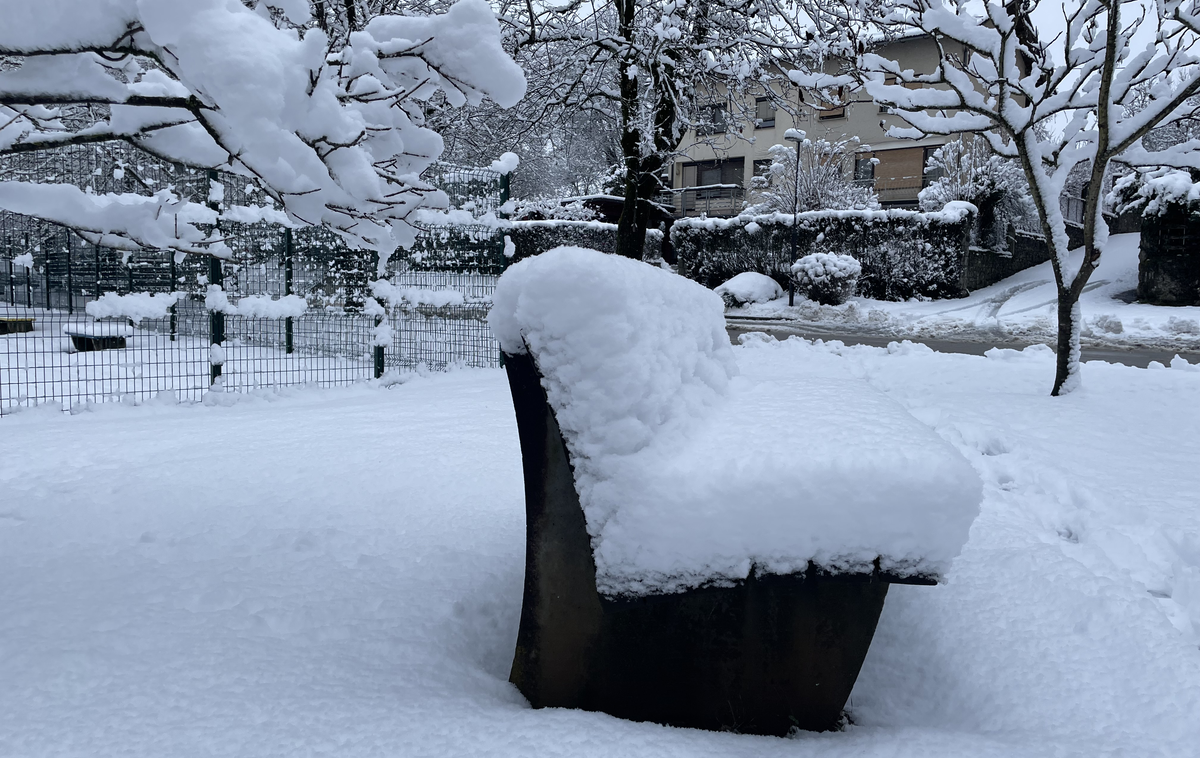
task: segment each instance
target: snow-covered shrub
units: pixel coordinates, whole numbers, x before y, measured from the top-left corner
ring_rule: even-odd
[[[1035,215],[1026,178],[1022,169],[1015,159],[1002,157],[994,153],[983,139],[965,137],[945,144],[932,153],[927,168],[941,175],[918,195],[921,211],[940,211],[950,202],[969,202],[979,209],[978,225],[981,246],[995,250],[1007,250],[1007,232],[1010,224]]]
[[[856,294],[881,300],[902,300],[914,297],[944,298],[964,296],[963,277],[975,214],[970,205],[957,204],[937,213],[921,213],[903,210],[814,212],[798,214],[796,255],[792,255],[791,238],[792,213],[757,216],[744,215],[729,219],[684,218],[675,222],[670,237],[678,259],[678,273],[712,288],[743,272],[754,271],[786,283],[791,273],[791,264],[798,258],[817,251],[848,255],[859,261],[863,268]]]
[[[840,254],[819,252],[806,255],[798,260],[792,265],[791,270],[799,290],[805,294],[809,299],[824,305],[839,305],[844,303],[854,294],[858,279],[862,272],[862,266],[851,256]]]
[[[585,205],[582,199],[535,198],[512,201],[504,209],[513,220],[554,220],[577,221],[592,221],[599,219],[599,214],[595,209]]]
[[[865,149],[855,137],[833,141],[803,139],[799,144],[799,170],[797,174],[797,148],[792,146],[777,144],[768,149],[772,162],[765,176],[753,177],[752,188],[760,192],[760,201],[748,209],[749,213],[762,214],[779,212],[786,213],[827,210],[866,210],[879,208],[878,198],[870,187],[856,185],[853,181],[855,154]]]
[[[782,288],[774,279],[769,276],[755,272],[744,272],[737,275],[715,288],[714,291],[721,296],[726,307],[738,307],[751,303],[769,302],[782,296],[783,292]]]
[[[1200,181],[1196,181],[1191,173],[1187,171],[1163,168],[1142,172],[1132,172],[1117,179],[1106,200],[1118,212],[1140,210],[1144,216],[1164,215],[1172,206],[1187,207],[1192,213],[1200,213]]]

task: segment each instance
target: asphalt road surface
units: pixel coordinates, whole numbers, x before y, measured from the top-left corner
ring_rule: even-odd
[[[872,333],[845,332],[822,325],[741,318],[727,318],[727,328],[731,341],[735,342],[740,334],[751,332],[765,332],[781,340],[794,335],[809,339],[836,340],[849,345],[864,345],[884,347],[891,342],[907,339],[915,343],[921,343],[939,352],[981,355],[993,348],[1022,349],[1036,343],[1032,342],[1014,341],[920,338]],[[1082,360],[1087,361],[1097,360],[1145,368],[1154,360],[1167,366],[1176,354],[1193,363],[1200,363],[1200,353],[1152,348],[1137,348],[1125,349],[1086,347],[1082,348]]]

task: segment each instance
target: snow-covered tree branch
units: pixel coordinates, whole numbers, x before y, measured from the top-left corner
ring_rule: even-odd
[[[1052,394],[1067,392],[1079,383],[1080,297],[1108,241],[1108,227],[1103,217],[1105,180],[1115,162],[1136,166],[1200,167],[1200,140],[1189,139],[1164,146],[1145,139],[1153,130],[1200,115],[1193,96],[1200,92],[1200,4],[1195,0],[1163,0],[1153,4],[1121,0],[1070,0],[1064,5],[1036,0],[984,0],[975,4],[938,0],[888,0],[879,6],[856,3],[823,4],[817,15],[837,20],[824,26],[828,54],[852,63],[843,70],[795,74],[794,80],[807,86],[858,85],[909,125],[891,128],[892,136],[913,138],[969,132],[981,135],[995,153],[1019,161],[1048,244],[1058,288],[1058,366]],[[917,72],[876,53],[870,39],[882,29],[894,33],[918,33],[933,37],[940,54],[932,71]],[[1072,169],[1087,168],[1082,252],[1072,257],[1059,197]]]
[[[352,246],[378,250],[382,263],[398,245],[410,245],[416,231],[406,220],[415,207],[445,205],[445,197],[420,176],[442,151],[442,138],[426,126],[421,104],[439,91],[454,108],[491,98],[503,107],[515,104],[525,93],[524,75],[501,47],[499,24],[485,0],[460,0],[442,14],[426,17],[384,15],[348,25],[339,39],[316,25],[307,0],[264,0],[252,8],[237,0],[14,0],[6,4],[0,36],[0,156],[105,141],[123,141],[162,159],[200,169],[220,169],[251,179],[291,222],[333,228]],[[78,188],[39,186],[27,181],[0,181],[0,208],[53,220],[117,247],[145,246],[221,256],[229,254],[213,227],[221,217],[209,207],[182,200],[166,189],[154,195],[97,195]]]

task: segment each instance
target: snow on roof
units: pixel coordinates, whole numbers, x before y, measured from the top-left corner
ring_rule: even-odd
[[[565,246],[515,264],[499,281],[489,322],[506,353],[532,352],[568,447],[596,561],[598,589],[609,596],[675,592],[708,584],[728,584],[746,578],[751,572],[792,573],[811,563],[833,571],[869,571],[877,557],[883,569],[903,574],[942,575],[964,544],[982,495],[979,478],[958,452],[893,401],[841,369],[817,368],[762,345],[729,346],[720,297],[698,284],[641,262]]]

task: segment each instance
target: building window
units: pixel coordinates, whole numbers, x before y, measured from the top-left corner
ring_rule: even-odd
[[[756,98],[756,128],[773,128],[775,125],[776,108],[771,98]]]
[[[941,167],[935,167],[931,165],[931,159],[934,152],[941,146],[930,146],[924,148],[923,157],[923,186],[927,186],[941,178],[945,172]]]
[[[918,82],[905,82],[903,84],[904,88],[911,90],[921,89],[923,85]],[[885,84],[893,86],[897,84],[897,78],[894,76],[889,76],[885,78]],[[890,113],[891,109],[887,106],[881,105],[879,107],[879,113],[884,114]]]
[[[834,107],[827,107],[819,112],[818,120],[822,121],[846,117],[845,91],[845,87],[837,87],[836,99],[842,105]]]
[[[753,175],[756,177],[769,177],[771,167],[774,161],[768,158],[769,159],[757,159],[753,161]]]
[[[709,161],[683,164],[683,187],[705,187],[715,185],[735,185],[739,187],[744,186],[744,171],[745,163],[744,159],[739,159]]]
[[[887,76],[885,79],[885,85],[895,85],[898,79],[894,76]],[[890,106],[880,105],[879,108],[879,114],[885,114],[890,113]]]
[[[696,128],[696,133],[701,136],[725,133],[727,129],[728,116],[727,107],[723,104],[711,104],[702,107],[700,111],[700,120]]]
[[[873,185],[875,174],[875,161],[872,155],[864,153],[856,156],[854,167],[854,181],[862,186],[868,186]]]

